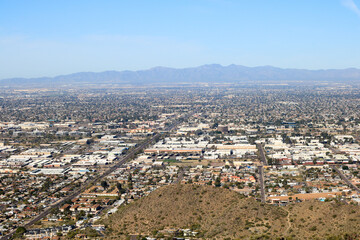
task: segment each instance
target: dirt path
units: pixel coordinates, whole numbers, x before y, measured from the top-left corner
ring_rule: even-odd
[[[287,218],[288,226],[286,230],[284,231],[284,235],[286,235],[290,229],[292,225],[290,219],[290,212],[286,209],[284,207],[284,210],[288,213]]]

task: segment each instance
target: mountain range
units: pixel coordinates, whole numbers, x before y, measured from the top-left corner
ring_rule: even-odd
[[[0,87],[58,87],[75,86],[98,85],[111,84],[132,86],[147,85],[169,85],[205,83],[221,84],[223,83],[238,84],[299,83],[312,83],[317,82],[322,83],[326,82],[347,83],[360,83],[360,69],[355,68],[341,69],[312,70],[302,69],[286,69],[269,66],[249,67],[238,65],[232,65],[224,66],[217,64],[210,64],[197,67],[177,69],[175,68],[157,67],[146,70],[134,71],[109,71],[94,73],[96,72],[81,72],[72,74],[53,77],[29,78],[13,78],[0,80]]]

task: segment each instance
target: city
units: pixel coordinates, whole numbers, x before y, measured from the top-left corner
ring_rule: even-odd
[[[360,0],[304,0],[300,1],[238,0],[64,0],[60,1],[28,0],[0,0],[0,240],[66,240],[70,239],[123,240],[360,240]]]
[[[347,205],[358,205],[360,201],[360,179],[359,168],[360,154],[359,135],[360,121],[358,104],[360,93],[358,89],[270,89],[248,89],[225,87],[209,87],[194,90],[187,88],[134,89],[101,91],[97,90],[49,91],[5,91],[1,93],[0,104],[2,112],[0,126],[1,131],[0,160],[1,183],[0,188],[0,202],[1,206],[0,227],[2,238],[21,236],[30,239],[38,239],[58,237],[73,238],[86,237],[105,237],[109,232],[107,221],[121,206],[130,204],[160,188],[174,184],[204,186],[228,189],[246,198],[251,198],[263,203],[282,207],[308,201],[329,202],[340,202]],[[200,230],[178,229],[186,236],[198,237]],[[164,236],[171,236],[172,232],[165,229]]]

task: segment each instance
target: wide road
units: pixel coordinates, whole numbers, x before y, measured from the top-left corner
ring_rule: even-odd
[[[356,186],[350,182],[350,181],[343,173],[343,172],[334,165],[331,166],[340,176],[347,184],[347,185],[358,193],[360,193],[360,189]]]
[[[256,144],[256,145],[259,152],[260,161],[261,165],[259,166],[258,167],[259,181],[261,198],[261,202],[265,203],[266,202],[266,198],[264,180],[264,171],[263,166],[267,166],[268,165],[264,149],[261,143]]]
[[[261,202],[264,203],[266,202],[265,188],[264,183],[264,174],[263,167],[261,164],[259,167],[258,165],[259,180],[260,188],[261,198]]]
[[[184,175],[184,171],[185,170],[181,169],[178,174],[178,178],[172,183],[177,184],[181,183],[182,179],[183,181]]]
[[[75,190],[69,195],[63,198],[55,203],[51,205],[47,208],[41,213],[24,225],[22,226],[26,228],[31,226],[45,217],[50,213],[52,209],[58,208],[64,204],[65,202],[74,198],[80,194],[92,185],[100,181],[109,175],[124,164],[130,160],[135,156],[137,152],[141,151],[147,147],[151,143],[161,137],[163,135],[160,133],[158,133],[153,136],[131,150],[118,162],[102,174],[99,176],[86,182],[79,188]],[[178,126],[177,125],[181,123],[179,120],[176,120],[166,128],[165,131],[171,131]],[[0,239],[4,240],[8,240],[14,235],[15,231],[14,229],[12,232],[5,236]],[[191,115],[191,112],[186,115],[185,119]]]
[[[256,145],[259,152],[260,160],[263,165],[267,166],[268,164],[265,153],[264,149],[262,145],[262,144],[259,143],[257,144]]]

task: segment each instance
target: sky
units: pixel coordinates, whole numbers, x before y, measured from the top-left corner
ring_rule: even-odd
[[[208,64],[258,66],[269,65],[286,68],[322,69],[360,67],[360,0],[179,0],[63,0],[59,1],[39,0],[0,0],[0,78],[53,76],[87,71],[98,72],[109,70],[140,70],[160,66],[179,68],[192,67]]]

